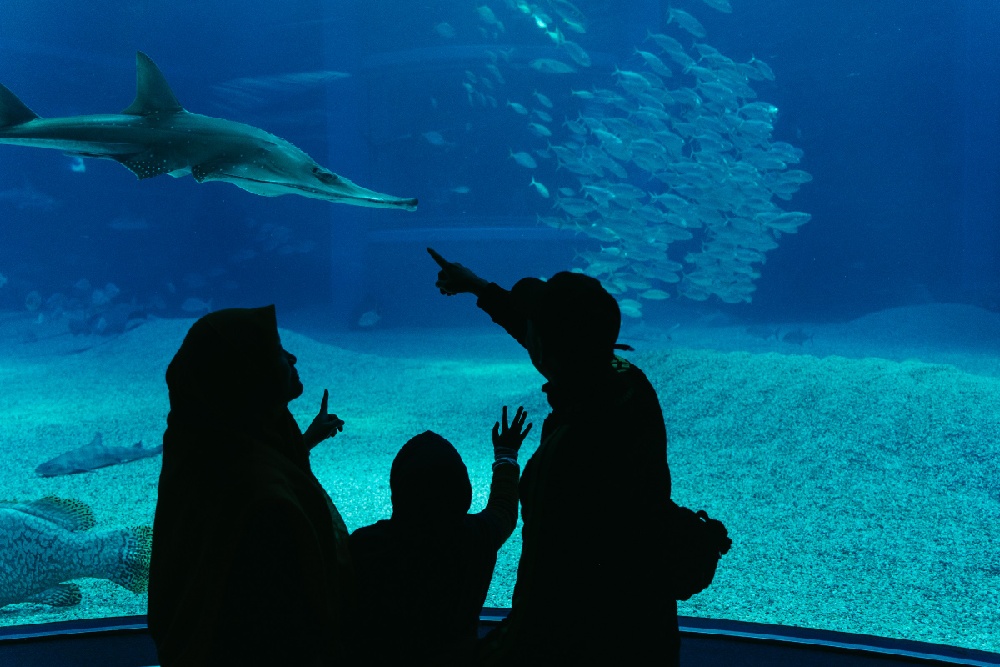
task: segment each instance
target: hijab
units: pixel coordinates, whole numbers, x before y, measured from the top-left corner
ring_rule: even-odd
[[[288,410],[290,369],[280,341],[274,307],[222,310],[205,315],[192,326],[166,373],[170,404],[156,508],[150,574],[148,622],[163,665],[207,666],[233,561],[240,557],[239,546],[262,510],[278,510],[294,539],[288,547],[295,553],[307,585],[310,610],[329,631],[329,652],[331,661],[340,644],[341,611],[349,594],[350,582],[344,522],[312,472],[301,431]]]

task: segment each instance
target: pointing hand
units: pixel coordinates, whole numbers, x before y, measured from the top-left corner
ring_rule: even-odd
[[[328,398],[329,394],[328,390],[324,390],[320,410],[303,435],[304,442],[309,450],[313,448],[328,438],[332,437],[343,430],[344,422],[338,418],[336,414],[328,414]]]
[[[426,249],[441,269],[438,274],[438,278],[435,284],[441,293],[450,296],[461,293],[469,292],[478,295],[481,289],[489,283],[478,276],[471,270],[461,264],[450,262],[430,247]]]

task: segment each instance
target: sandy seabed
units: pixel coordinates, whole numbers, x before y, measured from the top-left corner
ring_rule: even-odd
[[[625,355],[645,371],[657,389],[670,435],[669,454],[676,501],[724,520],[735,543],[710,589],[680,606],[682,614],[880,635],[1000,652],[1000,362],[999,318],[958,306],[976,333],[972,342],[929,334],[954,325],[956,310],[943,306],[889,311],[844,325],[808,328],[811,340],[796,346],[743,327],[688,324],[671,330],[636,329],[630,342],[640,350]],[[456,445],[468,465],[475,491],[473,510],[484,507],[489,484],[490,430],[503,405],[524,405],[537,426],[523,448],[522,461],[533,452],[547,406],[539,389],[542,380],[516,345],[491,330],[468,330],[334,334],[282,332],[284,345],[297,355],[306,393],[290,407],[303,428],[316,412],[324,387],[331,391],[331,409],[347,422],[343,433],[312,452],[312,465],[352,530],[389,515],[388,473],[393,456],[406,439],[425,429],[437,430]],[[168,408],[163,372],[192,321],[155,319],[117,338],[92,338],[24,333],[34,325],[22,315],[0,316],[0,499],[32,500],[47,495],[78,499],[92,506],[100,528],[152,523],[160,458],[105,468],[89,474],[42,479],[34,473],[36,465],[103,433],[107,445],[159,444]],[[85,602],[65,611],[38,605],[13,605],[0,610],[0,626],[146,613],[146,599],[105,581],[80,580]],[[500,554],[487,606],[509,606],[521,541],[517,530]]]

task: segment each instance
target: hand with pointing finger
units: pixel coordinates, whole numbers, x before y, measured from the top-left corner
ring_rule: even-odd
[[[472,293],[478,296],[483,288],[490,283],[477,275],[471,270],[461,264],[450,262],[430,247],[426,249],[440,268],[436,285],[442,294],[449,296],[461,293]]]
[[[328,438],[332,437],[343,430],[344,422],[338,418],[336,414],[328,414],[328,400],[329,394],[328,390],[324,390],[324,392],[319,412],[304,433],[303,438],[308,450],[310,450]]]

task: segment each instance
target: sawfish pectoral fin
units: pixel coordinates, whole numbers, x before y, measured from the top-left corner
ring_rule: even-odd
[[[120,155],[109,156],[124,166],[141,180],[142,180],[188,168],[187,162],[156,148]]]
[[[235,173],[238,163],[231,159],[215,159],[191,166],[191,174],[197,182],[201,183],[212,180],[218,180],[231,181],[237,177]]]
[[[268,197],[274,197],[294,193],[293,189],[262,179],[256,179],[240,174],[241,164],[228,159],[223,160],[215,160],[191,166],[191,174],[199,184],[208,181],[221,181],[230,183],[253,194]]]

